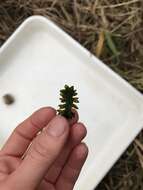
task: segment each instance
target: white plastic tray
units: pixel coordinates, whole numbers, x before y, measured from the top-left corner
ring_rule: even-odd
[[[58,27],[46,18],[39,16],[35,16],[26,20],[16,31],[3,46],[0,50],[0,97],[7,93],[13,94],[17,101],[11,106],[6,106],[0,98],[0,141],[1,146],[17,124],[28,116],[35,110],[43,106],[48,105],[56,107],[59,103],[59,90],[66,84],[75,86],[79,93],[80,103],[79,108],[80,120],[87,125],[88,133],[86,141],[89,147],[89,156],[81,175],[75,188],[77,190],[91,190],[96,186],[119,157],[143,127],[143,99],[142,95],[116,74],[108,68],[99,60],[92,55]]]

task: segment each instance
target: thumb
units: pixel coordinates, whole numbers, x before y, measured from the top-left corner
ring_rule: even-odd
[[[12,184],[14,184],[15,189],[35,189],[39,184],[45,175],[47,171],[51,165],[55,160],[61,151],[65,143],[68,136],[69,130],[69,126],[68,122],[64,117],[60,116],[56,116],[44,129],[41,133],[41,134],[36,137],[33,142],[26,156],[19,167],[11,176]]]

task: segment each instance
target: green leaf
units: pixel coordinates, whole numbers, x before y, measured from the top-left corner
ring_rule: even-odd
[[[74,104],[71,106],[76,109],[78,109],[78,107]]]
[[[118,57],[120,53],[117,49],[115,44],[113,40],[112,41],[111,33],[107,31],[105,31],[105,36],[107,43],[108,46],[112,52],[115,57]]]
[[[58,106],[61,108],[59,109],[64,109],[66,104],[62,104]]]

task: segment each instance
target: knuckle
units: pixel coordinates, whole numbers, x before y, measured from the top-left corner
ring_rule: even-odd
[[[13,132],[13,134],[14,134],[18,136],[23,139],[28,140],[26,141],[31,141],[32,139],[29,135],[25,134],[19,127],[19,126],[15,128]]]
[[[43,159],[46,160],[50,158],[48,157],[53,157],[53,155],[54,157],[53,152],[50,147],[45,144],[43,144],[43,143],[39,141],[35,141],[35,143],[33,147],[34,152],[33,155],[35,155],[35,158],[39,159]]]
[[[0,173],[4,174],[8,174],[12,171],[12,167],[9,167],[9,161],[5,158],[1,157],[0,160]]]
[[[77,171],[76,169],[72,169],[70,168],[70,170],[68,172],[66,172],[63,174],[63,177],[64,179],[67,183],[73,183],[74,184],[76,181],[78,177],[79,174],[79,171]],[[70,171],[70,172],[69,172]]]

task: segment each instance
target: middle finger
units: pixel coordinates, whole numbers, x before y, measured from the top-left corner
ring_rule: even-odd
[[[70,155],[70,153],[74,147],[78,145],[86,135],[86,130],[85,126],[81,123],[77,123],[72,126],[71,127],[70,135],[68,139],[68,141],[63,150],[56,161],[55,162],[51,167],[47,173],[45,177],[46,181],[50,182],[51,183],[55,183],[57,178],[58,178],[59,175],[67,160],[69,155]]]

